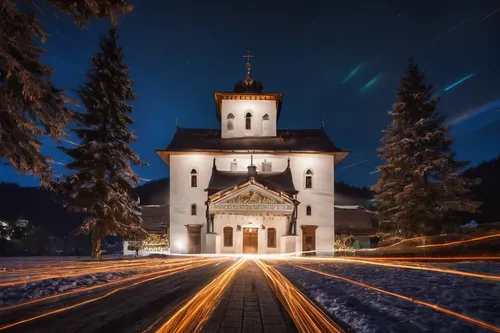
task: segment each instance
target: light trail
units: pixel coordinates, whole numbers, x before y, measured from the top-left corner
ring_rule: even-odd
[[[465,256],[463,257],[357,257],[361,260],[385,261],[485,261],[500,260],[500,256],[486,257],[469,257]],[[341,256],[336,258],[343,259]],[[347,256],[346,259],[350,259]]]
[[[495,234],[491,235],[483,236],[467,240],[454,241],[454,242],[438,244],[422,245],[417,246],[417,248],[424,248],[441,247],[450,246],[472,242],[480,241],[483,240],[496,238],[500,237],[500,234]]]
[[[145,270],[150,269],[160,269],[165,266],[171,266],[180,265],[194,260],[185,259],[183,260],[177,260],[172,262],[166,261],[135,264],[121,264],[91,268],[84,267],[77,269],[60,269],[49,267],[51,271],[56,271],[56,273],[47,274],[46,272],[48,268],[42,268],[39,270],[46,273],[44,275],[31,272],[21,272],[22,275],[33,274],[26,277],[19,277],[18,274],[11,274],[10,279],[7,277],[4,282],[0,282],[0,287],[8,287],[55,278],[64,278],[80,276],[88,274],[103,273],[114,271],[127,271],[139,269]]]
[[[236,272],[247,259],[242,258],[217,277],[208,285],[196,294],[181,308],[164,324],[155,332],[160,333],[194,333],[199,332],[202,328],[204,323],[215,308],[223,294]]]
[[[444,89],[445,92],[450,90],[464,82],[469,79],[473,77],[476,74],[471,74],[467,76],[462,78],[450,85]]]
[[[9,324],[0,327],[0,331],[1,331],[26,323],[52,315],[76,308],[102,299],[112,295],[120,291],[134,287],[148,282],[167,277],[173,275],[182,271],[182,272],[201,267],[209,264],[211,262],[198,262],[190,265],[186,265],[186,267],[173,268],[170,272],[138,281],[134,283],[121,287],[115,289],[101,296],[97,297],[68,306],[54,310],[35,316]]]
[[[427,271],[466,276],[493,280],[500,281],[500,276],[477,273],[468,272],[441,268],[429,267],[415,266],[392,263],[372,262],[372,261],[356,259],[338,258],[302,258],[298,257],[291,260],[316,261],[331,262],[333,261],[343,263],[341,262],[350,263],[357,263],[380,266],[388,267],[409,269]]]
[[[25,302],[9,306],[0,307],[0,312],[3,311],[21,307],[28,305],[37,303],[52,299],[85,292],[99,289],[121,284],[124,284],[128,282],[137,280],[174,271],[177,271],[182,268],[172,268],[160,270],[152,272],[140,273],[130,277],[119,279],[103,284],[96,285],[88,287],[78,288],[65,292],[43,297],[35,299]],[[210,262],[214,261],[213,258]]]
[[[362,67],[363,63],[360,63],[352,70],[348,74],[344,79],[342,82],[342,84],[344,84],[350,80],[353,77],[357,74]]]
[[[333,332],[343,332],[345,331],[329,317],[324,314],[321,310],[294,286],[279,272],[274,268],[256,259],[256,264],[261,268],[273,291],[285,308],[301,333]]]
[[[392,292],[382,289],[363,283],[359,282],[340,276],[335,275],[317,270],[298,265],[292,264],[295,266],[302,269],[318,274],[332,278],[341,280],[347,282],[369,289],[374,290],[379,292],[406,300],[417,304],[426,306],[438,311],[455,317],[483,327],[496,332],[500,332],[500,328],[479,320],[469,317],[431,303],[426,302],[406,296]]]

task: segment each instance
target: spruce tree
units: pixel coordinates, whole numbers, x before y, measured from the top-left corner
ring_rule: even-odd
[[[59,184],[61,190],[70,196],[74,201],[72,207],[89,214],[79,230],[84,233],[90,233],[92,241],[92,257],[96,259],[100,255],[102,238],[111,235],[128,235],[140,229],[140,216],[136,213],[137,201],[131,198],[129,194],[134,185],[140,182],[140,177],[132,170],[131,165],[141,166],[145,165],[128,145],[136,140],[136,136],[126,128],[134,123],[130,116],[134,107],[128,103],[135,99],[132,89],[132,81],[124,64],[124,51],[117,43],[118,38],[115,29],[111,28],[108,36],[101,37],[100,51],[92,57],[92,67],[87,74],[87,82],[77,91],[87,111],[78,115],[78,124],[74,131],[80,140],[80,145],[68,149],[61,147],[73,160],[66,166],[73,172]]]
[[[386,162],[379,169],[381,174],[377,184],[372,187],[375,192],[379,222],[391,231],[400,231],[406,236],[418,233],[431,233],[440,232],[449,218],[457,211],[475,212],[481,205],[468,199],[470,189],[477,181],[464,178],[461,170],[469,163],[456,161],[451,148],[454,139],[449,136],[450,126],[444,123],[445,117],[438,114],[436,110],[438,98],[431,99],[432,86],[425,84],[425,75],[410,57],[406,75],[401,81],[401,87],[397,89],[398,102],[394,103],[393,110],[389,112],[392,121],[385,130],[382,140],[383,145],[379,150],[379,157]]]
[[[45,42],[46,36],[35,15],[39,4],[45,3],[65,13],[73,15],[75,24],[84,28],[92,17],[109,17],[116,18],[118,14],[130,11],[133,7],[124,0],[105,0],[65,1],[61,0],[29,1],[23,3],[23,8],[32,9],[29,13],[22,12],[13,0],[1,0],[0,5],[0,160],[5,160],[22,174],[30,173],[39,176],[43,185],[48,185],[53,174],[49,159],[41,151],[41,137],[48,136],[58,140],[65,134],[66,125],[72,118],[72,114],[67,108],[63,90],[55,88],[51,82],[52,69],[41,62],[40,57],[45,51],[36,44],[37,39]]]

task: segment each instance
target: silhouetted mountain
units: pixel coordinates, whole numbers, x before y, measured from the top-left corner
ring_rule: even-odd
[[[498,208],[500,201],[500,154],[498,157],[492,160],[484,162],[475,167],[471,168],[464,172],[464,175],[468,178],[480,178],[482,179],[481,183],[472,189],[474,198],[479,201],[483,202],[480,214],[469,216],[474,219],[479,223],[495,222],[500,221],[500,211]]]
[[[370,199],[373,199],[373,194],[368,187],[358,187],[349,185],[341,181],[342,182],[336,182],[334,187],[335,195],[335,205],[362,205],[367,208],[371,208],[371,204]]]
[[[168,204],[169,200],[169,179],[167,178],[160,179],[148,182],[143,185],[139,186],[133,190],[134,194],[139,196],[141,201],[141,205],[163,205]]]
[[[0,219],[8,220],[10,221],[20,219],[24,219],[29,221],[30,226],[43,226],[52,236],[59,237],[63,237],[77,228],[82,223],[82,215],[77,213],[69,212],[57,201],[54,193],[35,187],[21,187],[15,184],[7,183],[0,183]]]

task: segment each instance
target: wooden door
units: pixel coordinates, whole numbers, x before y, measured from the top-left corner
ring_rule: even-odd
[[[188,237],[188,253],[191,254],[197,254],[201,253],[201,231],[202,225],[187,225]]]
[[[315,255],[315,252],[308,252],[309,251],[315,251],[316,249],[316,230],[319,226],[307,225],[305,226],[301,226],[302,230],[302,251],[306,252],[304,255]]]
[[[259,229],[257,228],[243,228],[243,253],[258,253],[258,233]]]

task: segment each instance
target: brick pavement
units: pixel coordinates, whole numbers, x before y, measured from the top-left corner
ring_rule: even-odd
[[[291,322],[285,318],[278,301],[273,295],[261,270],[253,261],[249,260],[237,272],[231,284],[202,330],[202,333],[273,333],[296,332],[296,330]]]

